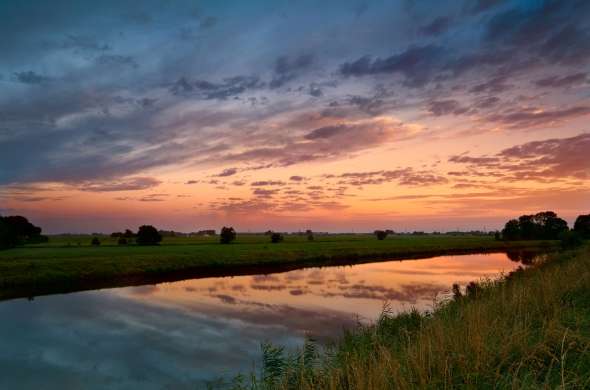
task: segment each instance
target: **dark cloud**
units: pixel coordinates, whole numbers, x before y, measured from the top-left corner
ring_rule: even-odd
[[[50,80],[50,78],[39,74],[32,71],[23,71],[21,72],[14,72],[14,76],[17,81],[26,84],[40,84],[46,82]]]
[[[209,81],[201,80],[190,81],[186,78],[182,77],[175,82],[169,89],[172,94],[177,95],[192,95],[196,94],[205,99],[215,99],[224,100],[242,94],[248,90],[257,89],[263,86],[263,84],[258,77],[252,76],[233,76],[235,77],[225,78],[221,83],[214,83]]]
[[[290,180],[293,181],[299,182],[304,180],[305,178],[302,176],[292,176],[291,175]]]
[[[139,65],[134,58],[130,56],[118,55],[104,55],[100,55],[100,56],[96,58],[96,63],[99,65],[114,67],[128,66],[133,69],[138,69]]]
[[[505,125],[510,128],[519,129],[540,126],[551,126],[578,117],[590,115],[590,106],[573,106],[575,107],[551,110],[545,110],[538,108],[529,108],[518,111],[512,111],[490,115],[485,119],[491,122],[496,122]]]
[[[344,63],[340,68],[341,73],[346,76],[358,76],[384,74],[401,74],[404,78],[404,84],[411,87],[420,87],[431,81],[437,76],[436,71],[442,64],[445,59],[445,51],[442,47],[434,45],[428,45],[424,46],[413,46],[398,54],[385,58],[377,58],[373,59],[367,56],[359,58],[356,61]]]
[[[459,102],[455,100],[438,100],[429,102],[428,107],[429,112],[436,116],[440,116],[452,114],[457,115],[463,114],[469,110],[461,106]]]
[[[470,89],[470,92],[475,93],[491,93],[495,94],[503,92],[512,88],[512,85],[506,83],[506,77],[500,76],[499,77],[495,77],[489,80],[482,83],[476,85]]]
[[[546,87],[557,88],[568,87],[586,82],[586,73],[581,72],[561,77],[557,76],[552,76],[536,80],[534,83],[540,87]]]
[[[221,172],[218,174],[214,176],[216,177],[227,177],[235,175],[238,171],[238,169],[236,168],[228,168],[226,169],[225,169]]]
[[[314,56],[308,53],[292,57],[286,56],[282,56],[277,59],[274,66],[274,76],[269,85],[272,88],[277,88],[282,86],[299,76],[301,72],[310,67],[314,61]],[[310,88],[310,94],[312,91],[310,86]]]
[[[434,36],[439,35],[445,32],[449,29],[451,21],[449,17],[440,17],[436,18],[426,25],[421,27],[419,30],[421,34],[428,36]]]

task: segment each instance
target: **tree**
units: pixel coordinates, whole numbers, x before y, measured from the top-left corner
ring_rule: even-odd
[[[20,216],[13,216],[1,217],[0,215],[0,248],[7,248],[26,243],[35,243],[46,242],[49,238],[41,235],[42,229],[34,225],[27,220],[27,218]]]
[[[101,244],[100,240],[96,237],[93,237],[92,241],[91,239],[91,245],[94,246],[100,246]]]
[[[0,249],[6,249],[14,247],[18,244],[18,238],[16,234],[10,227],[8,223],[4,222],[0,216]]]
[[[123,237],[119,237],[118,241],[118,245],[127,245],[128,243],[127,239]]]
[[[583,238],[588,239],[590,239],[590,214],[586,214],[588,215],[582,215],[578,216],[574,224],[574,228],[573,230],[577,233]]]
[[[553,211],[546,211],[531,215],[522,215],[516,220],[511,220],[506,223],[505,227],[502,231],[502,235],[505,240],[558,240],[563,234],[569,230],[566,221],[560,218]]]
[[[279,243],[283,241],[284,239],[283,235],[279,233],[272,233],[271,236],[271,242],[274,243]]]
[[[158,245],[162,241],[162,237],[156,228],[150,225],[141,225],[138,230],[136,242],[140,245]]]
[[[312,231],[312,230],[307,229],[309,230],[306,230],[306,234],[308,241],[314,241],[314,235]]]
[[[223,244],[228,244],[235,240],[236,236],[236,233],[233,227],[227,227],[223,226],[221,230],[220,235],[220,243]]]
[[[508,221],[505,225],[504,229],[502,231],[502,238],[505,240],[519,240],[521,237],[520,225],[518,220],[514,219]]]
[[[135,237],[135,234],[130,229],[126,229],[124,233],[123,232],[123,237],[127,238],[131,238]]]
[[[378,240],[384,240],[387,236],[388,235],[387,231],[379,230],[375,230],[374,233]]]

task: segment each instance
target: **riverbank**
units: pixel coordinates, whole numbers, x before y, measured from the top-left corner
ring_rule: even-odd
[[[488,236],[453,236],[437,235],[415,236],[391,236],[382,241],[377,240],[373,235],[318,235],[311,243],[301,236],[288,236],[283,243],[271,244],[268,237],[263,235],[243,235],[230,245],[220,245],[215,237],[190,239],[180,238],[165,238],[161,246],[117,246],[112,239],[104,238],[102,246],[94,247],[89,245],[89,237],[68,236],[52,237],[48,244],[21,247],[0,252],[0,299],[17,298],[101,288],[148,284],[192,278],[281,272],[311,266],[344,265],[375,261],[428,257],[451,254],[458,254],[531,250],[550,250],[557,246],[557,242],[527,241],[510,242],[498,241]]]
[[[277,348],[266,346],[264,359],[266,367],[261,380],[252,388],[308,389],[509,388],[590,388],[590,246],[579,250],[552,255],[545,263],[512,274],[505,280],[484,283],[472,289],[470,295],[457,298],[439,308],[431,316],[412,312],[396,316],[383,315],[375,325],[359,328],[349,333],[326,354],[319,356],[312,345],[290,363],[286,362]]]

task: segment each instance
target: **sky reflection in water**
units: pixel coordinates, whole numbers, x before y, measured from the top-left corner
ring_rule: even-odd
[[[338,334],[341,329],[374,320],[379,314],[387,300],[391,309],[398,311],[415,307],[425,311],[431,308],[435,297],[447,293],[453,283],[465,284],[470,281],[511,271],[519,265],[504,254],[448,256],[429,259],[385,262],[343,267],[313,268],[276,274],[187,280],[179,282],[41,297],[31,301],[21,299],[0,303],[0,332],[2,343],[0,350],[0,388],[117,388],[126,389],[193,388],[209,380],[251,370],[260,356],[260,342],[267,341],[293,348],[301,344],[306,333],[324,341]]]

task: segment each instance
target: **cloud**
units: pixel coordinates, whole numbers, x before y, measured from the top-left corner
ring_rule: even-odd
[[[192,81],[184,77],[179,78],[176,82],[169,87],[169,91],[174,95],[195,96],[199,96],[204,99],[211,99],[224,100],[241,94],[249,90],[261,88],[264,84],[255,76],[235,76],[233,77],[225,78],[221,83],[216,83],[204,80],[196,80]]]
[[[412,87],[420,87],[431,81],[435,78],[437,69],[439,69],[445,58],[445,51],[442,47],[434,45],[427,45],[423,46],[413,46],[398,54],[385,58],[377,58],[373,59],[368,56],[361,57],[355,61],[342,64],[339,71],[346,76],[359,76],[383,74],[400,74],[405,77],[404,85]]]
[[[86,182],[78,184],[79,190],[87,192],[105,192],[128,191],[132,191],[143,190],[155,187],[162,183],[161,181],[150,177],[134,177],[125,179],[112,181]]]
[[[586,116],[590,114],[590,106],[576,106],[567,108],[550,110],[544,110],[540,108],[529,108],[516,111],[493,114],[487,117],[486,121],[495,122],[505,125],[510,128],[519,129],[540,126],[552,126],[577,117]]]
[[[444,184],[448,182],[446,178],[429,171],[417,171],[412,168],[402,168],[404,169],[361,172],[349,172],[337,175],[328,175],[327,178],[332,179],[338,179],[338,184],[342,184],[354,186],[375,185],[379,185],[390,182],[396,182],[400,185],[415,186],[422,186]]]
[[[40,84],[46,82],[50,80],[50,78],[39,74],[32,71],[23,71],[21,72],[15,72],[14,75],[17,81],[24,84]]]
[[[118,67],[127,66],[133,69],[138,69],[139,65],[134,58],[130,56],[116,55],[109,55],[105,54],[97,57],[95,62],[99,65],[113,67]]]
[[[276,59],[274,67],[274,76],[269,85],[272,88],[279,88],[300,75],[302,71],[308,68],[313,64],[314,58],[312,54],[306,53],[308,54],[302,54],[294,57],[282,56]],[[314,91],[311,88],[310,93]]]
[[[228,169],[224,169],[223,171],[216,175],[213,176],[215,177],[227,177],[235,175],[238,171],[238,169],[236,168],[226,168]]]
[[[459,115],[464,113],[468,111],[468,109],[462,107],[458,101],[454,100],[435,100],[428,103],[428,111],[434,115],[437,116],[449,115],[450,114]]]
[[[494,174],[498,176],[503,176],[505,180],[517,181],[522,180],[528,180],[544,182],[553,182],[561,180],[572,179],[586,180],[590,179],[590,159],[587,158],[587,154],[590,149],[590,134],[584,133],[573,137],[550,139],[530,142],[505,149],[494,156],[473,157],[469,156],[452,156],[448,161],[459,164],[463,164],[473,171],[485,174]]]
[[[557,88],[568,87],[586,82],[586,73],[581,72],[561,77],[557,76],[552,76],[536,80],[534,83],[540,87],[544,87]]]
[[[436,36],[441,34],[445,32],[449,29],[451,20],[447,17],[437,17],[429,23],[427,25],[423,26],[419,29],[420,33],[427,36]]]

